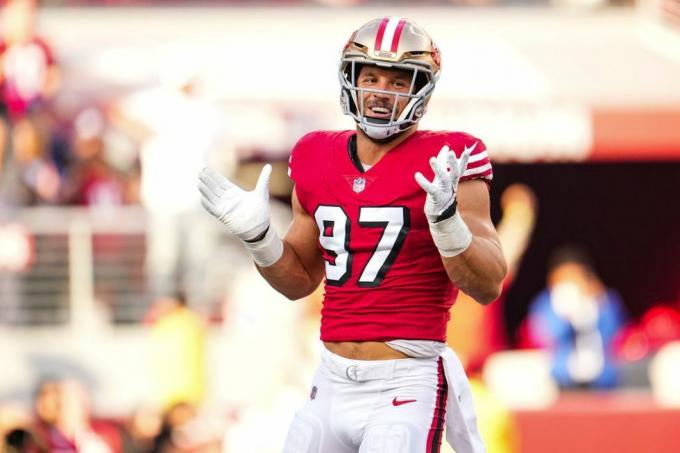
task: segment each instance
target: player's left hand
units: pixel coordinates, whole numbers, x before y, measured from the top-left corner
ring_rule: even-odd
[[[416,181],[427,194],[424,210],[430,223],[436,223],[451,217],[456,213],[456,195],[459,181],[466,168],[471,152],[474,148],[466,148],[461,157],[457,158],[454,152],[445,144],[436,157],[430,157],[430,165],[434,172],[434,178],[431,182],[420,172],[415,173]]]

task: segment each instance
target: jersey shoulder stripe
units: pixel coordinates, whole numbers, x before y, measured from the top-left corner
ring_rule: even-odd
[[[488,152],[485,143],[480,139],[470,134],[463,132],[442,132],[434,134],[441,134],[446,144],[460,157],[465,149],[472,149],[466,168],[461,177],[461,181],[465,181],[475,179],[482,179],[489,184],[493,178],[493,171]]]

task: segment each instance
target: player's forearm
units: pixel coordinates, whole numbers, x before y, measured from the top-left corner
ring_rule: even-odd
[[[442,257],[443,264],[451,281],[459,288],[478,302],[482,304],[488,304],[499,297],[502,287],[502,283],[507,271],[507,266],[502,251],[498,242],[484,237],[473,237],[472,241],[467,249],[462,253],[452,257]]]
[[[321,277],[313,270],[309,270],[305,268],[292,247],[284,240],[283,242],[284,248],[280,259],[270,266],[266,267],[257,266],[258,271],[269,284],[280,293],[291,300],[296,300],[309,295],[315,290],[319,283]]]

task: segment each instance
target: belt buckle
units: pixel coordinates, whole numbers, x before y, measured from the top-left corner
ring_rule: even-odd
[[[358,379],[358,366],[356,365],[349,365],[346,369],[346,374],[347,378],[353,381],[357,381]]]

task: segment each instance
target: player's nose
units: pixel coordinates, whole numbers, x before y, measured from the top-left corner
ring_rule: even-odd
[[[389,78],[383,77],[379,77],[377,81],[376,86],[377,89],[386,91],[389,90],[390,82]]]

